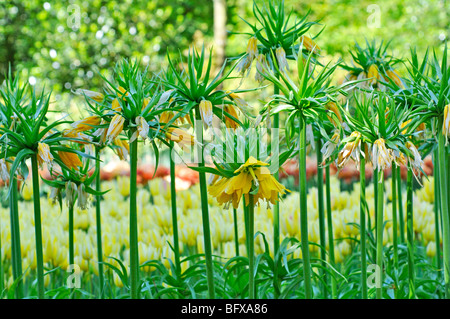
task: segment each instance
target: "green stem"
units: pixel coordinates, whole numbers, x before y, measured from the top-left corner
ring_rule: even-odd
[[[391,179],[392,185],[391,189],[392,193],[392,210],[393,232],[393,243],[394,261],[394,265],[395,269],[398,269],[398,232],[397,209],[397,171],[395,163],[393,161],[392,166],[392,175]]]
[[[335,268],[335,252],[334,243],[333,222],[332,217],[331,196],[330,173],[330,168],[328,164],[325,169],[326,179],[326,194],[327,216],[327,225],[328,235],[329,257],[329,261],[332,267]],[[332,298],[335,299],[337,298],[337,281],[335,277],[336,276],[332,276],[332,284],[331,288],[332,294]]]
[[[246,242],[246,246],[247,256],[249,256],[249,237],[248,239],[249,227],[248,210],[248,206],[245,199],[245,196],[243,196],[244,210],[244,225],[246,237],[245,244]]]
[[[322,162],[323,160],[321,151],[322,147],[322,141],[320,137],[316,140],[317,154],[317,171],[318,205],[319,231],[321,250],[322,267],[327,267],[326,262],[326,239],[324,203],[323,175],[323,171]],[[322,289],[323,298],[327,298],[328,277],[326,276],[326,272],[322,270],[321,275],[323,276],[324,284],[322,284]]]
[[[44,267],[43,258],[42,235],[41,215],[40,204],[39,175],[38,170],[38,165],[37,154],[34,154],[31,156],[32,170],[33,195],[34,209],[35,238],[36,244],[36,251],[37,273],[38,295],[39,300],[44,298]]]
[[[68,225],[69,245],[69,262],[70,266],[75,264],[74,259],[74,209],[73,204],[69,204],[68,211]]]
[[[181,271],[180,252],[178,234],[178,224],[177,211],[176,190],[175,167],[175,163],[172,157],[173,153],[174,142],[171,139],[170,144],[170,156],[169,154],[170,162],[170,175],[171,185],[170,183],[172,214],[173,236],[174,247],[175,261],[175,265],[178,272],[181,276]]]
[[[102,239],[101,216],[101,195],[96,195],[96,216],[97,248],[98,268],[99,276],[100,294],[100,298],[104,298],[104,283],[103,262]],[[95,160],[96,165],[96,169],[95,186],[97,192],[101,192],[100,165],[100,150],[97,146],[95,149],[96,162]]]
[[[407,175],[407,253],[408,261],[409,295],[409,299],[415,299],[415,277],[414,254],[414,240],[413,217],[413,176],[412,169],[409,169]]]
[[[73,265],[75,264],[74,257],[74,209],[73,204],[69,204],[68,211],[68,225],[69,245],[68,244],[69,252],[69,265]],[[74,299],[75,297],[75,289],[72,289],[71,298]]]
[[[212,255],[211,233],[210,229],[209,214],[208,199],[206,177],[204,172],[199,172],[199,180],[201,200],[204,244],[206,266],[207,278],[208,292],[210,300],[215,298],[214,278]],[[201,118],[199,110],[197,105],[195,111],[196,123],[195,128],[198,142],[203,144],[203,130]],[[203,155],[204,147],[199,145],[198,150],[198,158],[199,160],[198,167],[203,168],[205,164]]]
[[[273,207],[273,219],[274,249],[273,247],[274,253],[274,257],[275,259],[279,251],[280,241],[280,221],[279,204],[278,200]],[[273,285],[274,289],[274,298],[278,299],[280,292],[280,279],[278,275],[278,262],[275,262],[274,267]],[[279,113],[275,113],[273,117],[273,121],[272,125],[274,130],[279,130]],[[274,95],[278,95],[280,93],[279,89],[275,84],[274,89]],[[277,169],[274,175],[275,179],[279,182],[279,172]],[[278,73],[275,69],[275,75],[278,80],[279,76]],[[278,131],[277,134],[278,137]]]
[[[18,278],[22,277],[22,266],[21,249],[20,228],[18,206],[18,186],[16,178],[12,178],[11,192],[9,200],[10,210],[11,241],[11,248],[12,270],[14,282],[19,279],[16,289],[15,293],[17,299],[21,299],[23,296],[23,280]]]
[[[442,117],[439,121],[438,140],[439,165],[439,169],[440,199],[442,220],[443,230],[443,254],[444,276],[444,286],[445,296],[448,300],[450,297],[450,222],[449,218],[448,201],[444,199],[446,199],[448,195],[447,167],[446,162],[446,153],[444,137],[442,133],[443,120]]]
[[[376,299],[382,299],[383,295],[382,284],[383,286],[383,229],[384,231],[383,222],[383,215],[384,193],[384,174],[383,170],[380,170],[376,181],[377,197],[376,225],[376,257],[377,271],[379,271],[379,287],[377,284],[376,291]]]
[[[254,269],[254,215],[254,202],[253,195],[249,194],[248,212],[249,222],[248,232],[247,236],[249,239],[249,257],[248,255],[249,261],[249,299],[255,299],[255,292]]]
[[[436,252],[435,265],[438,269],[442,268],[441,256],[440,237],[441,226],[440,228],[441,223],[440,218],[440,192],[438,191],[439,187],[439,163],[438,158],[439,158],[437,149],[436,148],[433,155],[434,179],[435,199],[434,203],[435,223],[435,234]],[[442,278],[442,273],[438,270],[438,279],[441,280]],[[441,292],[439,289],[438,293],[441,298]]]
[[[234,228],[235,246],[235,252],[236,256],[239,256],[239,240],[238,225],[237,214],[237,210],[233,208],[233,214]]]
[[[365,159],[363,155],[360,158],[360,236],[361,258],[361,279],[362,299],[367,299],[367,266],[366,243],[366,209],[367,205],[366,198],[366,189],[365,166]],[[364,145],[361,145],[361,148],[364,149]]]
[[[136,189],[137,187],[137,161],[138,141],[136,138],[130,145],[130,198],[129,196],[130,203],[130,218],[129,223],[130,247],[130,281],[131,299],[135,299],[139,298],[139,263],[138,240],[137,211]]]
[[[400,243],[405,243],[405,237],[404,230],[405,232],[404,215],[403,211],[402,190],[402,183],[401,172],[401,168],[399,165],[397,168],[397,189],[398,205],[399,221],[400,239]]]
[[[303,115],[300,119],[301,123],[300,122],[299,147],[299,177],[300,209],[300,219],[301,241],[303,264],[303,271],[305,290],[305,299],[312,299],[312,292],[311,275],[312,277],[310,262],[309,244],[308,237],[308,227],[307,204],[307,196],[306,173],[306,121]]]

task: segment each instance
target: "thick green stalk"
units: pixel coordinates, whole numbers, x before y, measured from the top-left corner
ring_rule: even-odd
[[[335,267],[335,257],[334,238],[332,218],[331,196],[330,173],[330,168],[328,164],[325,169],[326,179],[326,194],[327,216],[327,230],[328,230],[329,262],[334,269]],[[335,277],[336,276],[332,276],[331,289],[333,299],[337,299],[337,281]]]
[[[274,257],[275,259],[279,251],[280,239],[280,223],[279,204],[278,200],[273,207],[273,219],[274,249],[273,247],[274,253]],[[279,263],[275,262],[274,267],[273,283],[274,291],[274,298],[278,299],[280,292],[280,280],[278,276],[278,264]],[[272,127],[274,131],[279,129],[279,113],[275,113],[273,117]],[[280,93],[278,87],[274,84],[274,95],[278,95]],[[277,169],[274,175],[275,179],[279,182],[279,173]],[[277,80],[279,77],[278,72],[274,69]],[[276,135],[278,137],[278,130]]]
[[[130,204],[130,214],[129,219],[130,251],[130,281],[131,299],[135,299],[139,298],[139,263],[138,240],[137,210],[136,187],[137,189],[137,161],[138,141],[136,138],[130,145],[130,198],[129,196]]]
[[[299,151],[299,183],[300,205],[300,219],[301,241],[303,264],[303,271],[305,291],[305,299],[312,299],[312,292],[311,275],[312,277],[310,262],[310,257],[308,235],[308,227],[307,204],[307,196],[306,173],[306,119],[302,117],[300,118]]]
[[[279,206],[279,202],[277,201],[275,205],[273,207],[273,216],[274,238],[274,255],[275,257],[279,249],[280,241],[280,225]],[[273,117],[273,127],[274,131],[279,129],[279,115],[277,112]],[[279,94],[279,88],[276,86],[274,86],[274,93],[275,95]],[[275,178],[278,182],[279,178],[279,174],[277,169],[274,175]],[[278,77],[278,73],[276,73],[277,79]]]
[[[199,172],[199,180],[201,200],[204,244],[206,266],[207,278],[208,292],[210,300],[215,298],[214,278],[212,255],[211,233],[210,229],[209,214],[208,199],[206,177],[204,172]],[[203,129],[199,110],[197,105],[195,110],[196,124],[195,126],[197,139],[203,145]],[[203,146],[199,146],[198,149],[198,161],[199,159],[198,167],[201,168],[205,166],[203,154],[204,148]]]
[[[43,257],[42,234],[41,214],[40,205],[40,199],[39,180],[38,165],[37,154],[34,154],[31,156],[32,170],[33,195],[34,209],[35,238],[36,244],[36,251],[37,273],[38,295],[39,300],[44,298],[44,268]]]
[[[248,254],[249,262],[249,299],[255,299],[255,292],[254,269],[254,260],[255,262],[254,253],[254,202],[253,195],[249,194],[248,212],[249,222],[248,232],[247,236],[249,239],[249,256]]]
[[[379,271],[380,285],[376,287],[376,299],[382,299],[383,293],[382,287],[383,283],[383,229],[384,231],[383,222],[383,215],[384,193],[384,175],[383,170],[380,170],[378,176],[377,180],[375,180],[376,184],[377,194],[377,200],[376,223],[376,259],[377,271]]]
[[[360,161],[360,236],[361,258],[361,279],[362,299],[367,299],[367,267],[366,244],[366,208],[367,204],[366,199],[366,191],[365,164],[365,160],[364,156],[361,156]],[[363,144],[360,148],[364,149]]]
[[[233,213],[234,229],[235,247],[235,252],[236,256],[239,256],[239,239],[238,224],[237,213],[237,209],[234,209],[233,207]]]
[[[175,264],[176,268],[181,276],[181,269],[180,254],[178,234],[178,224],[177,211],[176,190],[175,167],[175,163],[172,157],[174,143],[171,139],[170,144],[170,153],[169,157],[170,161],[170,175],[171,185],[170,183],[172,214],[173,236],[174,248],[175,260]]]
[[[249,240],[248,235],[249,231],[248,206],[245,199],[245,196],[243,196],[243,200],[244,206],[243,211],[244,209],[244,225],[246,237],[245,244],[246,242],[246,246],[247,256],[249,256]]]
[[[11,192],[9,200],[10,212],[11,239],[11,249],[12,269],[13,277],[14,281],[15,281],[22,276],[22,264],[21,251],[20,228],[18,206],[18,200],[17,195],[18,191],[17,178],[12,178]],[[23,280],[19,279],[15,292],[17,300],[23,297]]]
[[[413,217],[413,176],[412,169],[408,169],[407,178],[407,247],[408,269],[409,295],[408,294],[409,299],[415,299],[415,277],[414,254],[414,240]]]
[[[401,168],[399,165],[397,168],[397,189],[398,205],[399,221],[400,239],[400,243],[405,243],[405,237],[404,230],[405,232],[404,215],[403,211],[402,190]]]
[[[323,177],[323,173],[322,160],[323,160],[321,151],[322,147],[322,141],[320,137],[316,140],[317,152],[317,172],[318,204],[319,231],[321,249],[321,253],[322,265],[325,269],[326,265],[326,239],[324,203]],[[322,290],[323,298],[327,298],[327,294],[328,278],[325,271],[322,270],[322,274],[325,284],[322,285]]]
[[[394,265],[395,269],[398,269],[398,232],[397,209],[397,171],[395,163],[393,161],[392,166],[392,175],[391,179],[392,185],[391,189],[392,193],[392,211],[393,233],[393,243],[394,261]]]
[[[96,195],[96,215],[97,249],[98,266],[99,278],[100,294],[100,298],[104,298],[104,284],[103,261],[102,239],[101,216],[101,195]],[[97,192],[101,192],[101,187],[100,164],[100,150],[97,146],[95,149],[96,162],[96,167],[95,188]]]
[[[446,199],[448,195],[448,188],[446,157],[446,151],[444,143],[445,143],[443,134],[441,134],[442,131],[443,119],[440,119],[439,124],[438,137],[439,169],[440,199],[442,220],[443,230],[443,254],[444,276],[444,286],[445,296],[448,300],[450,297],[450,221],[449,216],[448,201],[444,199]]]
[[[435,199],[434,203],[435,223],[435,234],[436,252],[435,265],[437,269],[441,269],[442,265],[441,258],[440,235],[441,229],[440,224],[441,226],[440,211],[440,192],[438,191],[439,187],[439,171],[438,150],[436,149],[433,154],[434,180],[434,190]],[[438,278],[440,279],[442,278],[442,274],[439,270],[438,274]],[[439,291],[439,296],[441,295],[441,291]]]
[[[73,204],[69,204],[68,211],[68,225],[69,245],[69,262],[70,266],[75,264],[74,259],[74,209]]]
[[[69,252],[69,265],[73,265],[75,264],[74,257],[74,208],[72,203],[70,203],[68,209],[68,225],[69,245],[68,244]],[[75,289],[72,289],[71,298],[75,298]]]

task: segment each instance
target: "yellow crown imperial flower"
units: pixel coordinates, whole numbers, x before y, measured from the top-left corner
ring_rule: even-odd
[[[257,44],[257,38],[255,37],[251,37],[248,42],[246,51],[252,61],[255,57],[256,57],[258,53]]]
[[[413,158],[414,159],[410,160],[412,166],[416,169],[420,169],[423,163],[423,161],[419,152],[415,145],[412,142],[408,141],[407,141],[405,145],[411,152],[413,154]]]
[[[212,103],[208,100],[203,100],[199,103],[199,107],[201,118],[203,122],[206,127],[212,127],[213,117]]]
[[[255,74],[255,80],[260,83],[264,81],[265,77],[261,74],[265,74],[269,68],[269,67],[265,54],[258,54],[258,55],[256,58],[256,67],[257,71]]]
[[[448,144],[448,140],[450,133],[450,104],[449,104],[445,106],[444,111],[444,117],[442,129],[442,134],[445,136],[446,140],[446,145]]]
[[[116,97],[112,102],[111,108],[115,111],[117,112],[121,112],[122,110],[122,108],[118,99]]]
[[[130,143],[134,141],[138,136],[141,136],[144,140],[144,141],[148,138],[149,126],[148,124],[142,116],[137,116],[136,119],[137,130],[135,131],[130,139]]]
[[[193,136],[186,131],[179,128],[172,127],[171,126],[166,133],[167,138],[177,143],[186,151],[189,151],[191,146],[195,144],[195,141]]]
[[[40,166],[41,164],[41,167],[43,163],[46,163],[50,169],[51,168],[52,168],[54,158],[50,151],[50,148],[48,144],[44,143],[38,143],[38,151],[37,158]]]
[[[280,71],[284,71],[286,69],[288,70],[289,68],[286,56],[286,53],[283,47],[278,47],[275,52],[276,53],[276,57],[278,62],[278,66]]]
[[[86,134],[83,133],[75,129],[66,129],[62,131],[62,136],[65,137],[77,139],[80,141],[73,141],[73,142],[81,144],[86,144],[92,140],[92,138]],[[85,141],[87,142],[82,142]]]
[[[320,49],[318,45],[312,39],[305,35],[303,35],[300,39],[301,42],[303,42],[303,46],[309,51],[317,54],[318,53],[320,52]]]
[[[342,117],[338,107],[337,106],[335,102],[329,101],[325,106],[326,109],[333,112],[337,117],[340,123],[342,123]],[[336,127],[339,124],[335,122],[335,121],[331,116],[327,115],[327,116],[331,123],[334,123]]]
[[[84,184],[80,184],[78,187],[78,200],[77,198],[78,207],[83,210],[86,210],[88,207],[89,194],[85,191],[85,186]]]
[[[393,157],[390,150],[386,148],[385,139],[381,138],[375,141],[373,145],[372,156],[372,160],[374,169],[378,169],[383,170],[390,167],[391,164],[394,158]]]
[[[250,106],[249,105],[245,100],[235,93],[232,92],[228,90],[226,93],[231,100],[233,100],[236,105],[241,111],[241,112],[246,113],[250,112],[249,110]]]
[[[339,169],[343,167],[345,164],[352,156],[359,160],[360,147],[361,143],[361,135],[360,133],[355,131],[349,136],[355,138],[351,141],[346,143],[343,150],[339,152],[337,165]]]
[[[403,84],[400,78],[394,70],[387,70],[386,73],[387,77],[392,80],[395,84],[401,88],[403,88]]]
[[[108,128],[108,130],[106,134],[106,143],[108,144],[110,143],[122,132],[125,119],[125,118],[120,115],[121,114],[116,114],[112,119]]]
[[[227,208],[231,203],[234,208],[238,208],[242,196],[245,196],[246,203],[249,203],[249,194],[253,185],[258,187],[258,192],[254,196],[254,203],[256,204],[261,199],[269,203],[275,204],[279,199],[279,194],[285,194],[288,190],[273,177],[267,167],[267,163],[258,160],[253,157],[251,157],[234,172],[235,176],[228,178],[223,177],[212,184],[208,190],[211,196],[215,197],[220,204],[224,204]]]
[[[125,140],[117,138],[115,138],[113,143],[116,147],[115,150],[120,160],[126,161],[128,159],[129,151],[129,143]]]
[[[103,101],[104,97],[105,96],[101,93],[84,89],[79,89],[75,91],[75,94],[82,95],[83,95],[92,99],[98,102],[99,102]]]
[[[95,126],[99,125],[101,121],[101,117],[94,115],[95,116],[90,116],[86,118],[72,123],[71,125],[75,131],[81,132],[86,131],[91,129]]]
[[[58,151],[58,154],[62,162],[70,169],[80,170],[78,168],[82,166],[82,163],[78,155],[77,154],[72,152]]]
[[[336,130],[331,139],[331,140],[326,141],[322,147],[321,151],[323,155],[323,163],[325,163],[326,159],[331,156],[332,152],[333,153],[337,146],[340,140],[340,135],[338,130]]]
[[[228,128],[235,129],[238,127],[238,123],[234,120],[230,118],[227,116],[226,115],[224,120],[225,122],[225,126]],[[238,119],[238,115],[235,109],[232,105],[227,105],[224,107],[224,111],[231,115],[233,117],[237,119]]]
[[[380,79],[380,76],[378,67],[374,64],[372,64],[369,68],[367,74],[367,78],[371,79],[367,82],[372,85],[376,85],[377,84],[379,79]]]
[[[159,122],[164,123],[166,124],[170,122],[170,121],[174,116],[174,112],[170,111],[166,111],[162,113],[161,113],[160,117]]]
[[[66,199],[68,207],[73,207],[76,197],[76,195],[77,185],[73,182],[70,181],[66,183]]]

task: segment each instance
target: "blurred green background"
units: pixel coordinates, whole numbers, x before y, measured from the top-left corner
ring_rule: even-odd
[[[221,48],[228,58],[245,51],[248,36],[232,34],[249,30],[240,17],[252,22],[252,1],[226,0],[148,0],[104,1],[96,0],[74,1],[10,1],[0,0],[0,82],[3,78],[9,64],[16,70],[21,70],[22,75],[30,84],[53,89],[53,97],[58,108],[67,108],[78,100],[71,92],[72,89],[83,88],[101,91],[101,79],[97,73],[109,73],[117,61],[125,57],[139,58],[156,73],[165,64],[167,51],[177,54],[179,49],[183,54],[192,43],[200,47],[204,42],[207,47],[214,45],[214,52],[218,52],[218,64],[222,59]],[[392,40],[391,49],[397,57],[408,57],[410,46],[416,46],[419,54],[429,47],[441,48],[450,35],[450,4],[444,0],[378,1],[336,0],[311,1],[285,0],[286,10],[293,8],[295,16],[301,16],[311,9],[309,20],[319,20],[326,27],[317,42],[326,58],[349,60],[348,49],[357,41],[361,43],[366,38]],[[322,27],[316,27],[310,30],[313,37]]]

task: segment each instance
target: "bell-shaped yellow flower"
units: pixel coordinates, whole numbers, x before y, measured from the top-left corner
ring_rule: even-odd
[[[44,143],[38,143],[38,151],[37,158],[40,166],[41,165],[45,162],[50,169],[52,167],[54,158],[50,151],[50,148],[48,144]]]
[[[141,136],[144,140],[144,141],[148,138],[149,126],[148,124],[142,116],[138,116],[137,118],[136,116],[136,121],[137,130],[135,131],[130,139],[130,143],[134,141],[138,136]]]
[[[110,143],[122,132],[125,119],[125,118],[120,115],[121,114],[116,114],[112,119],[109,126],[108,130],[106,134],[106,143],[108,144]]]
[[[125,140],[118,138],[116,138],[113,143],[116,146],[115,150],[117,154],[120,159],[125,161],[128,159],[129,151],[129,143]]]
[[[257,43],[257,38],[255,37],[251,37],[248,42],[246,51],[250,58],[251,59],[253,60],[257,55],[258,54]]]
[[[234,120],[225,115],[224,118],[225,126],[228,128],[235,129],[238,127],[238,123]],[[233,117],[237,119],[238,119],[238,115],[235,108],[231,105],[227,105],[224,107],[224,111],[231,115]]]
[[[338,107],[335,102],[329,101],[325,106],[326,109],[334,113],[337,117],[340,123],[342,123],[342,117]],[[327,116],[331,123],[335,124],[335,126],[338,126],[339,123],[335,123],[337,122],[329,115],[327,115]]]
[[[351,142],[347,142],[343,149],[339,152],[337,165],[339,169],[343,167],[346,163],[352,156],[358,160],[359,159],[359,155],[361,142],[361,135],[360,133],[355,131],[349,136],[355,138]]]
[[[212,127],[213,117],[212,103],[208,100],[202,100],[199,105],[199,107],[201,118],[203,122],[206,127]]]
[[[178,128],[170,127],[166,133],[167,138],[175,142],[186,151],[189,151],[191,146],[193,146],[195,143],[194,137],[186,131],[182,129]]]
[[[300,40],[303,44],[304,47],[309,51],[317,54],[318,53],[320,52],[320,49],[318,45],[312,39],[305,35],[303,35],[300,39]]]
[[[99,102],[103,101],[104,97],[105,96],[101,93],[84,89],[79,89],[75,91],[76,94],[83,95],[92,99],[98,102]]]
[[[79,170],[79,169],[82,165],[82,163],[78,155],[77,154],[72,152],[58,151],[58,154],[62,162],[70,169]]]
[[[378,67],[374,64],[372,64],[369,68],[367,74],[367,78],[371,79],[367,82],[372,85],[376,85],[377,84],[379,79],[380,79],[380,76]]]
[[[72,123],[71,125],[73,129],[79,132],[90,130],[101,123],[101,117],[94,115],[95,116],[90,116],[86,118]]]
[[[372,156],[372,160],[374,169],[378,169],[383,170],[389,167],[394,159],[391,153],[393,153],[391,151],[386,148],[385,139],[381,138],[375,141],[373,145]]]
[[[280,71],[284,71],[286,69],[288,70],[289,68],[286,56],[286,53],[283,47],[278,47],[275,51],[279,69]]]
[[[237,169],[234,173],[237,174],[230,178],[223,177],[219,179],[209,187],[208,191],[210,195],[216,198],[219,204],[225,204],[226,208],[230,204],[232,204],[234,208],[238,208],[242,196],[246,197],[246,203],[249,203],[249,194],[253,186],[258,187],[258,192],[254,196],[254,204],[256,205],[260,199],[264,200],[268,203],[275,204],[279,199],[279,193],[284,194],[288,190],[271,175],[266,163],[258,160],[251,156],[246,162]]]
[[[397,85],[401,88],[403,88],[403,84],[400,78],[394,70],[387,70],[386,73],[387,77],[390,79]]]

